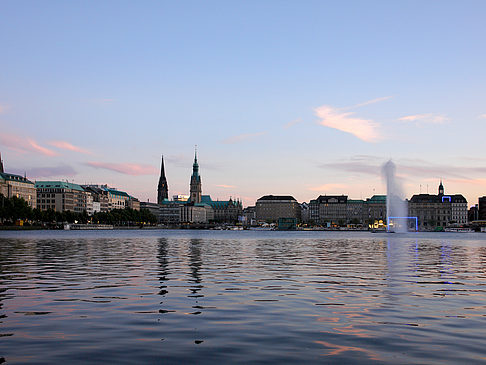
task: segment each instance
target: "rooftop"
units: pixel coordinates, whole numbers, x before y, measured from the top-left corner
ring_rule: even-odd
[[[52,188],[65,189],[69,189],[79,191],[84,191],[84,189],[79,185],[78,184],[61,181],[38,181],[34,184],[37,189]]]

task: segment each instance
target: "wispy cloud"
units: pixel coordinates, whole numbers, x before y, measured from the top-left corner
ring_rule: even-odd
[[[421,160],[403,159],[397,162],[397,171],[406,176],[420,177],[421,178],[428,177],[435,178],[446,177],[460,179],[472,179],[476,176],[481,176],[486,174],[486,167],[480,166],[456,166],[436,164]],[[381,173],[381,166],[385,159],[373,156],[354,156],[353,158],[322,164],[318,166],[327,170],[331,169],[357,175],[368,175],[379,176]]]
[[[30,146],[33,150],[38,152],[47,156],[54,156],[58,155],[58,153],[54,151],[42,146],[38,144],[35,140],[28,138],[27,141]]]
[[[429,113],[424,113],[426,114],[421,114],[409,115],[402,117],[398,119],[399,121],[410,122],[420,122],[425,123],[440,124],[445,122],[448,121],[448,118],[444,116],[439,114]]]
[[[64,141],[53,141],[49,142],[50,145],[58,148],[67,150],[81,153],[86,154],[91,154],[91,152],[87,150],[77,146],[75,146],[68,142]]]
[[[232,185],[218,184],[220,185],[216,185],[214,186],[224,188],[231,189],[236,188],[236,186]]]
[[[257,132],[259,133],[254,133],[242,134],[234,136],[229,137],[222,141],[222,143],[227,144],[233,144],[248,140],[253,139],[266,134],[266,132]]]
[[[287,123],[282,127],[286,129],[287,129],[298,124],[302,123],[302,119],[300,118],[296,118],[298,119],[295,119]]]
[[[47,156],[56,156],[59,154],[54,151],[40,145],[32,138],[26,138],[22,137],[12,134],[2,132],[0,135],[0,144],[13,150],[23,154],[26,153],[40,153]]]
[[[155,175],[159,172],[156,168],[150,165],[141,164],[125,163],[118,163],[100,162],[92,161],[85,164],[94,168],[103,169],[118,172],[118,173],[135,176],[144,175]]]
[[[477,117],[481,119],[486,119],[486,113],[484,114],[482,114]]]
[[[321,119],[319,123],[320,124],[327,127],[336,129],[351,134],[360,139],[366,142],[376,142],[382,138],[379,132],[379,124],[371,120],[364,119],[355,117],[353,112],[344,112],[339,109],[328,105],[324,105],[315,109],[315,114]]]
[[[347,186],[347,185],[335,183],[327,183],[329,184],[325,184],[317,186],[309,187],[308,190],[313,191],[317,191],[326,192],[340,190],[348,187]]]
[[[381,97],[369,100],[362,103],[357,104],[352,106],[353,107],[345,108],[346,109],[352,109],[361,107],[377,103],[391,99],[394,96],[384,96],[386,97]]]

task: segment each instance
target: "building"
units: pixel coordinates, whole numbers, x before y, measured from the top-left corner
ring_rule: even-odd
[[[187,195],[177,194],[179,195],[173,195],[173,201],[178,202],[188,202],[191,196]]]
[[[367,199],[363,207],[363,223],[367,225],[371,225],[376,227],[381,226],[387,223],[387,213],[386,202],[387,198],[386,195],[373,195],[372,197]]]
[[[132,196],[129,196],[128,204],[128,208],[135,210],[140,211],[140,201],[136,198]]]
[[[310,218],[310,213],[309,204],[305,202],[304,202],[300,204],[301,212],[301,222],[304,223],[308,223]]]
[[[329,226],[334,225],[342,225],[346,223],[347,219],[347,203],[348,197],[344,195],[338,196],[333,196],[321,195],[316,199],[309,202],[309,212],[310,220],[318,224],[325,224]]]
[[[193,166],[193,172],[191,176],[190,185],[190,202],[194,203],[196,204],[201,202],[202,196],[202,189],[201,178],[199,174],[199,166],[197,160],[197,151],[196,149],[195,154]]]
[[[207,212],[207,207],[203,204],[189,204],[181,206],[180,212],[180,223],[208,223]]]
[[[227,201],[213,201],[209,195],[202,195],[201,202],[211,207],[213,211],[213,217],[212,221],[219,223],[235,223],[239,221],[239,217],[243,215],[242,214],[243,210],[241,201],[237,200],[232,200],[231,198]]]
[[[98,185],[82,185],[83,189],[91,195],[92,202],[93,208],[92,207],[93,213],[100,212],[109,212],[109,202],[108,193],[102,186]],[[88,212],[89,215],[89,209]]]
[[[256,217],[256,207],[254,206],[250,206],[243,209],[242,216],[243,214],[243,218],[242,220],[244,225],[249,226],[253,226],[257,224]]]
[[[146,202],[140,202],[140,209],[146,209],[156,217],[160,220],[160,205],[156,203]]]
[[[52,209],[58,212],[63,212],[68,211],[80,213],[87,211],[88,194],[81,185],[62,181],[38,181],[34,184],[37,190],[37,207],[41,210],[45,210]]]
[[[181,222],[181,208],[186,203],[177,201],[170,201],[167,199],[160,204],[159,221],[161,223],[169,225],[173,224],[177,224]]]
[[[162,155],[160,176],[158,186],[157,203],[161,205],[164,200],[168,199],[168,187],[167,180],[165,176],[164,160]]]
[[[484,197],[480,197],[478,203],[478,220],[486,220],[486,196],[482,196]]]
[[[130,197],[126,192],[118,190],[114,188],[110,188],[105,185],[104,184],[103,189],[107,192],[108,198],[108,210],[110,211],[114,209],[124,209],[128,207],[129,203]]]
[[[346,221],[348,224],[361,225],[364,223],[365,204],[365,200],[356,200],[348,199],[346,209]]]
[[[412,217],[417,217],[417,221],[419,229],[430,230],[438,227],[442,227],[454,225],[465,225],[468,221],[468,215],[467,200],[461,194],[449,195],[445,195],[442,180],[439,186],[437,195],[425,194],[421,194],[413,195],[409,202],[409,215]]]
[[[256,203],[256,219],[260,221],[277,222],[279,218],[295,218],[300,222],[301,216],[301,211],[300,206],[293,196],[281,196],[267,195],[258,199]]]
[[[37,208],[37,191],[33,182],[22,176],[8,173],[5,172],[3,162],[0,154],[0,192],[4,197],[9,198],[15,197],[24,199],[32,209]]]

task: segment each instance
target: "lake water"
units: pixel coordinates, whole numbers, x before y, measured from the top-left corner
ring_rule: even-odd
[[[164,363],[197,364],[240,363],[477,363],[486,362],[486,234],[384,234],[337,232],[183,231],[140,230],[136,231],[65,231],[0,232],[0,361],[9,364]]]

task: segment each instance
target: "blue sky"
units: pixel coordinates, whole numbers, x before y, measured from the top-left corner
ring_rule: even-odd
[[[8,172],[26,172],[32,180],[65,179],[79,183],[108,183],[145,200],[155,201],[161,153],[165,155],[169,194],[188,193],[194,145],[198,145],[203,192],[215,198],[241,197],[247,206],[264,194],[292,194],[300,201],[307,201],[321,194],[347,194],[352,198],[364,198],[386,192],[379,167],[391,157],[396,163],[408,196],[421,192],[435,192],[441,177],[448,193],[463,193],[472,205],[486,192],[486,157],[483,144],[486,127],[486,48],[485,1],[345,1],[341,2],[307,1],[187,2],[59,1],[3,1],[0,5],[0,149]]]

